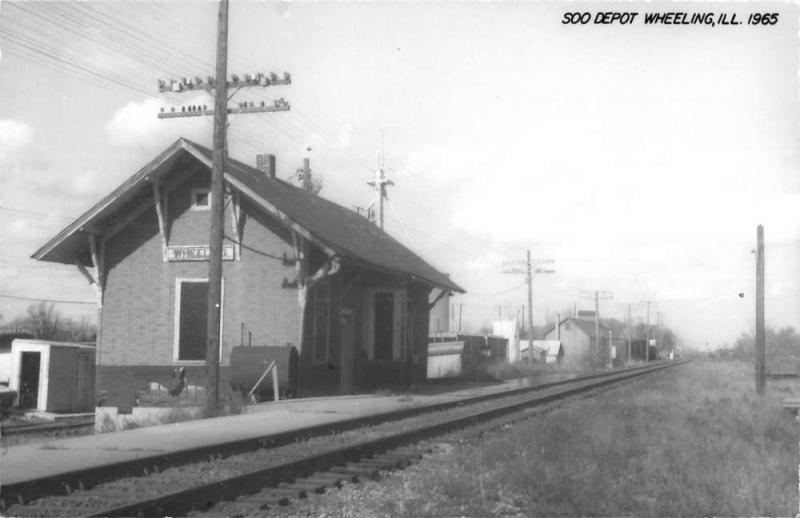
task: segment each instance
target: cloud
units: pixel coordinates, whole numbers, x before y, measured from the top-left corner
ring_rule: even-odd
[[[25,123],[8,119],[0,119],[0,159],[5,158],[15,151],[30,144],[33,139],[33,128],[29,125]]]
[[[165,141],[175,140],[180,137],[184,137],[196,140],[206,137],[209,133],[211,118],[207,117],[200,117],[169,119],[159,119],[157,116],[162,107],[166,108],[167,104],[163,100],[156,98],[150,98],[140,102],[130,102],[115,112],[106,127],[109,139],[113,145],[141,147],[147,149],[163,147]],[[200,94],[192,98],[181,98],[179,103],[185,105],[197,105],[210,104],[208,96]]]

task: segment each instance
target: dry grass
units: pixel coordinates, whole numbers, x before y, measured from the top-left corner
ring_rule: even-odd
[[[793,516],[797,508],[797,422],[780,407],[783,394],[773,390],[764,398],[755,397],[752,368],[746,364],[698,361],[604,393],[601,397],[582,400],[492,434],[478,442],[459,445],[450,452],[392,476],[380,484],[368,484],[327,496],[317,504],[312,500],[290,514],[363,517],[484,516]]]

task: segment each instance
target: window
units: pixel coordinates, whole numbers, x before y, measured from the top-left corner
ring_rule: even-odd
[[[191,190],[191,210],[209,210],[211,203],[211,194],[210,189],[206,188],[195,188]]]
[[[207,305],[209,282],[205,279],[176,279],[175,304],[175,334],[173,354],[173,360],[180,362],[201,362],[206,360],[207,334]],[[220,354],[222,339],[222,311],[220,311]]]
[[[315,361],[322,362],[328,361],[330,352],[331,322],[331,307],[330,286],[326,283],[318,283],[313,290],[313,353]]]

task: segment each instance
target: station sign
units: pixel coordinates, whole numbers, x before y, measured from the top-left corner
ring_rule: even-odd
[[[210,256],[210,247],[201,245],[199,246],[168,246],[167,251],[167,257],[168,261],[176,262],[185,261],[208,261]],[[222,252],[222,259],[230,261],[234,259],[234,245],[223,245]]]

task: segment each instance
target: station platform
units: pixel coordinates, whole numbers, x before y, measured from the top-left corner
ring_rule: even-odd
[[[496,394],[524,387],[530,383],[525,380],[513,380],[429,395],[363,395],[297,399],[251,405],[245,414],[197,420],[109,433],[50,439],[44,442],[6,447],[0,450],[1,484],[8,485],[22,483],[76,471],[113,465],[123,462],[141,460],[241,440],[255,439],[290,432],[301,434],[304,429],[360,418],[461,400],[483,395]]]

